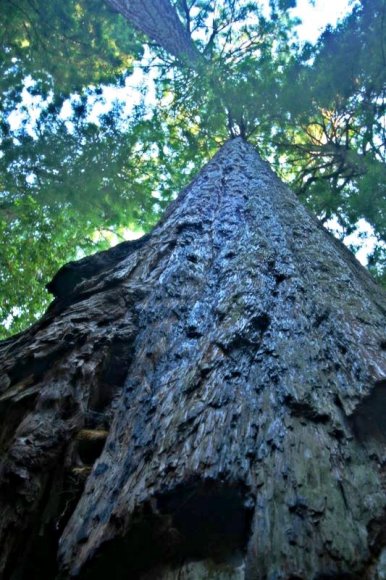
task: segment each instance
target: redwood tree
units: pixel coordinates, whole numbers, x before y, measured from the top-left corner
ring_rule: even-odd
[[[5,451],[2,472],[2,558],[6,577],[56,578],[56,545],[64,575],[83,573],[90,579],[108,574],[116,578],[178,578],[182,570],[188,578],[206,578],[206,573],[225,578],[310,578],[369,573],[369,577],[382,578],[385,515],[384,468],[386,356],[384,295],[348,250],[317,223],[247,143],[240,138],[229,141],[174,203],[149,236],[64,267],[49,286],[57,297],[42,320],[28,331],[2,344],[2,443]]]
[[[149,235],[63,267],[49,285],[56,298],[42,319],[27,331],[1,344],[1,441],[3,456],[0,476],[2,511],[0,527],[1,562],[4,578],[62,578],[79,575],[83,578],[268,578],[385,577],[386,559],[385,437],[386,375],[385,296],[355,258],[310,215],[243,138],[229,140],[177,199]],[[202,67],[202,56],[192,57],[185,43],[179,57],[183,66]],[[149,11],[156,4],[148,0],[140,4]]]

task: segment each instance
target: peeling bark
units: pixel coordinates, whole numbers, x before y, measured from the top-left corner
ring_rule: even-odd
[[[317,223],[246,142],[239,138],[228,142],[171,206],[155,229],[141,241],[130,243],[64,267],[49,285],[57,297],[39,324],[1,344],[1,443],[2,447],[0,543],[4,578],[92,578],[188,579],[203,578],[242,579],[385,578],[386,467],[384,418],[386,409],[385,295],[347,249]],[[59,568],[55,554],[59,545]]]

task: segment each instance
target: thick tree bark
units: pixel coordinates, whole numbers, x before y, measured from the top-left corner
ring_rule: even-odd
[[[355,577],[384,578],[386,563],[385,505],[386,375],[385,296],[346,248],[316,222],[248,144],[239,138],[228,142],[176,201],[149,236],[64,267],[49,286],[57,297],[40,323],[1,345],[1,442],[2,446],[0,543],[4,578],[64,578],[79,574],[83,578],[230,578],[234,579]],[[59,544],[59,573],[55,553]]]
[[[174,8],[168,0],[106,0],[107,3],[125,17],[139,30],[164,49],[183,63],[192,65],[201,59],[201,55],[192,40],[189,33],[183,26]]]

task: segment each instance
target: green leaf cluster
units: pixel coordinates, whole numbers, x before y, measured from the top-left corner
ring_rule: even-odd
[[[0,49],[2,56],[0,62],[0,90],[2,95],[8,95],[11,101],[19,98],[23,80],[28,75],[40,83],[37,90],[47,93],[53,87],[56,95],[65,95],[91,84],[107,83],[116,81],[117,76],[126,73],[131,67],[134,59],[142,54],[143,47],[138,34],[128,27],[124,19],[112,12],[103,0],[52,0],[48,2],[41,0],[0,0],[2,24],[0,30]]]

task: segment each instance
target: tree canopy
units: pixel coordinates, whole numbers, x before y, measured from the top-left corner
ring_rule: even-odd
[[[4,325],[3,335],[22,329],[40,314],[50,297],[42,288],[62,263],[104,247],[127,234],[127,229],[147,231],[170,201],[214,151],[231,136],[241,134],[254,145],[324,224],[339,224],[342,238],[356,231],[361,220],[372,226],[377,241],[368,266],[379,279],[385,281],[386,185],[385,154],[386,0],[361,0],[335,29],[326,29],[315,46],[301,44],[296,37],[296,21],[292,16],[293,0],[270,0],[269,10],[258,3],[241,0],[174,0],[184,38],[195,45],[185,57],[164,50],[112,9],[119,1],[63,0],[46,3],[41,0],[2,1],[3,25],[1,31],[0,224],[3,240],[0,252],[0,317]],[[141,95],[136,105],[129,107],[119,98],[119,89],[128,88],[133,74],[142,80]],[[110,108],[106,105],[105,86],[116,87],[118,97]]]

